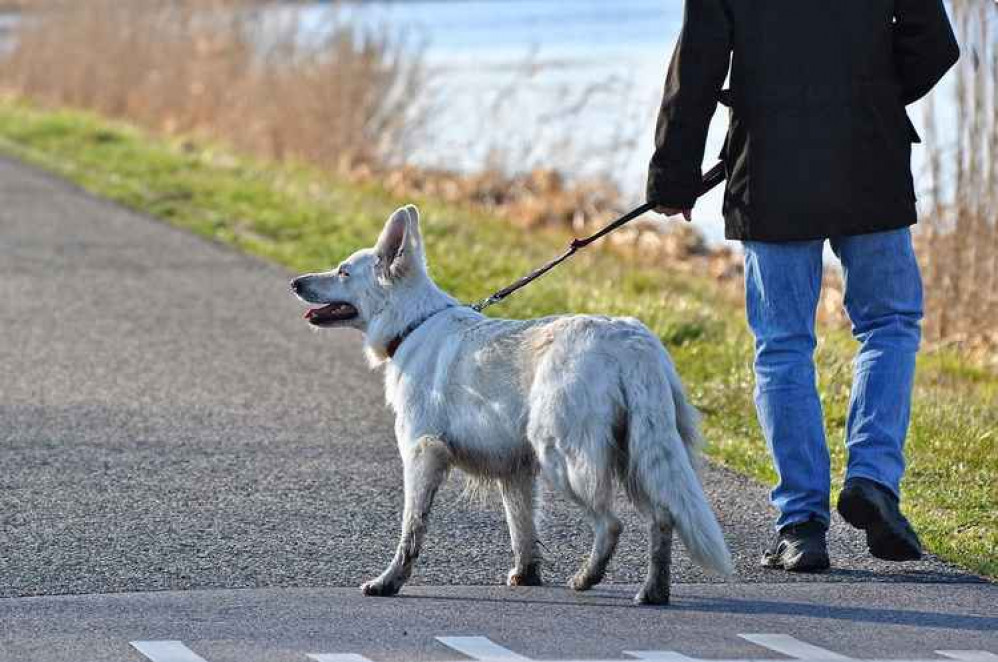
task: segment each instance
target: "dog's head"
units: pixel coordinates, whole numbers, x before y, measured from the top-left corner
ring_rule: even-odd
[[[305,312],[305,318],[312,326],[324,328],[348,327],[367,331],[385,310],[390,308],[394,298],[427,280],[425,261],[419,226],[419,213],[415,206],[409,205],[395,211],[388,219],[377,243],[373,248],[357,251],[331,271],[304,275],[292,280],[291,289],[300,299],[316,306]]]

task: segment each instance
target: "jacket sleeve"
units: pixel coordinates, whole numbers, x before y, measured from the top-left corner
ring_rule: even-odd
[[[731,19],[724,0],[686,0],[683,27],[670,63],[656,129],[654,154],[650,163],[647,187],[647,200],[652,203],[681,209],[692,208],[697,197],[701,176],[701,167],[710,120],[716,108],[718,96],[729,69],[732,35]]]
[[[902,98],[905,105],[911,104],[926,95],[959,58],[959,47],[942,0],[897,0],[895,6],[895,18],[893,38],[895,64],[902,87]]]

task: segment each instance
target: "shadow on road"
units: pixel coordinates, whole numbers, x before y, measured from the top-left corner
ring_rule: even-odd
[[[711,613],[735,615],[768,616],[840,620],[845,621],[970,631],[991,632],[998,631],[998,617],[889,608],[813,603],[790,600],[785,601],[715,597],[708,598],[682,597],[665,607],[634,606],[626,595],[596,590],[583,595],[572,593],[568,588],[554,591],[555,599],[533,599],[526,597],[497,598],[486,596],[472,598],[455,596],[402,594],[393,599],[475,603],[518,604],[538,607],[557,606],[606,609],[649,610],[684,613]],[[884,584],[884,590],[890,592],[892,584]]]
[[[795,602],[764,601],[730,598],[717,598],[708,600],[686,599],[674,609],[681,611],[715,612],[719,613],[801,617],[896,625],[988,632],[998,631],[998,618],[986,616],[933,612],[921,610],[908,610],[855,606],[836,606]]]

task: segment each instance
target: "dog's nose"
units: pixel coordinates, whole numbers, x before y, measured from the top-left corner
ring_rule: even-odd
[[[290,287],[291,291],[297,294],[301,294],[302,280],[300,277],[291,281]]]

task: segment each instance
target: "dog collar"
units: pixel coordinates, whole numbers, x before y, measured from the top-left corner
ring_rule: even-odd
[[[390,360],[392,359],[404,341],[416,330],[422,325],[438,314],[456,306],[451,304],[428,315],[407,327],[399,334],[391,339],[386,346],[386,354]]]

